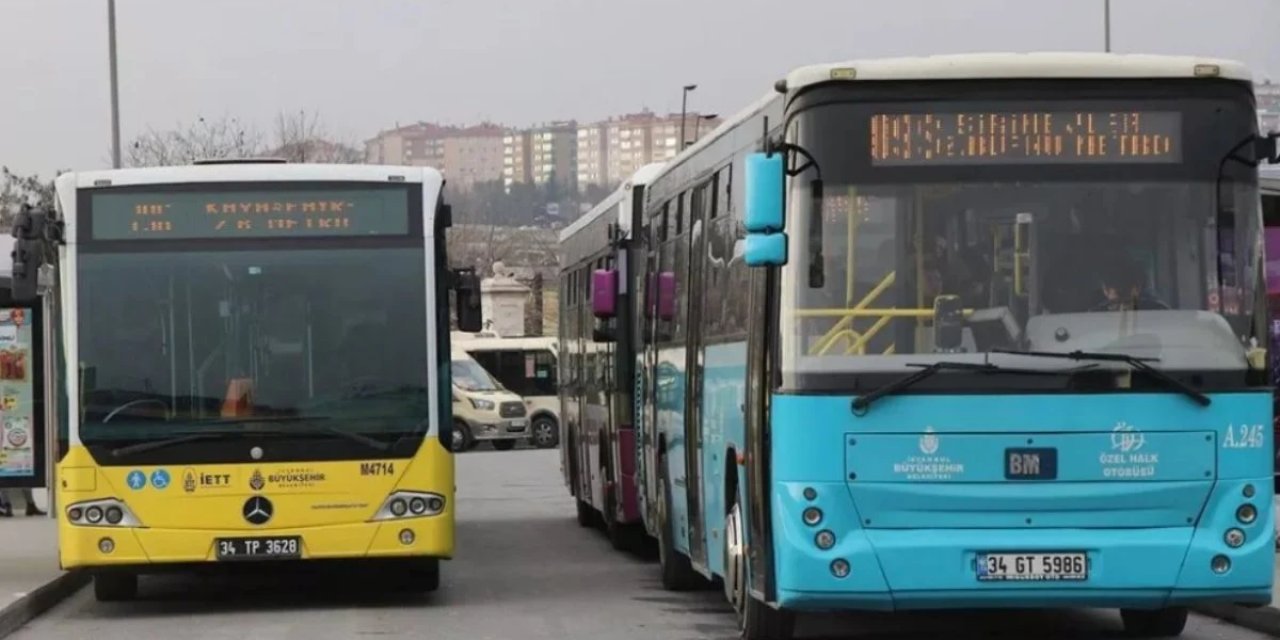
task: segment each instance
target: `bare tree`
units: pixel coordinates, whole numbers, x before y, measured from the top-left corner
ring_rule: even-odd
[[[322,163],[355,164],[364,162],[364,153],[354,145],[338,140],[329,132],[318,114],[302,110],[295,113],[282,112],[277,116],[276,129],[276,145],[270,155],[283,158],[291,162],[304,163]]]
[[[263,149],[261,133],[234,117],[224,117],[212,120],[200,117],[191,125],[180,125],[169,131],[151,130],[137,137],[127,145],[125,161],[126,165],[132,167],[167,166],[190,164],[199,160],[216,159],[247,158],[259,156]]]
[[[37,175],[23,176],[16,174],[6,167],[0,167],[0,227],[7,229],[11,227],[14,218],[23,204],[29,204],[38,208],[52,209],[54,205],[55,192],[53,180],[45,181]],[[63,173],[59,171],[55,175]]]

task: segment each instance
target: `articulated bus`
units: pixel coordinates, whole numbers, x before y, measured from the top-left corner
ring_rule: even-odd
[[[1268,603],[1272,592],[1272,403],[1267,368],[1267,311],[1258,163],[1275,160],[1275,138],[1260,136],[1248,71],[1236,62],[1180,57],[1092,54],[975,54],[814,65],[793,70],[764,97],[648,177],[630,249],[572,254],[592,275],[568,277],[568,293],[588,302],[596,319],[572,354],[635,350],[641,513],[658,543],[663,585],[680,590],[720,580],[747,639],[791,637],[797,613],[819,610],[1115,606],[1134,635],[1176,635],[1184,628],[1188,604],[1207,602]],[[642,312],[623,315],[620,294],[629,290]],[[591,381],[620,375],[589,367]]]
[[[615,547],[635,550],[645,542],[636,470],[638,444],[635,431],[636,347],[630,328],[633,324],[631,264],[635,264],[633,222],[640,220],[647,180],[658,172],[662,164],[651,164],[644,167],[599,204],[561,232],[560,313],[560,391],[562,428],[561,453],[564,478],[576,502],[579,525],[602,524]],[[611,275],[610,309],[593,308],[591,279],[598,273]],[[595,320],[604,313],[611,318],[605,321]]]
[[[454,554],[454,461],[449,449],[449,293],[456,292],[459,326],[479,329],[479,284],[474,272],[448,270],[443,236],[450,219],[440,172],[422,167],[307,165],[247,161],[63,174],[56,180],[56,211],[23,211],[15,226],[14,296],[22,300],[43,296],[52,392],[46,413],[50,432],[59,434],[56,489],[61,567],[91,571],[98,600],[131,599],[137,592],[138,575],[173,570],[210,570],[275,566],[281,561],[345,561],[393,569],[393,583],[419,592],[438,589],[441,562]]]

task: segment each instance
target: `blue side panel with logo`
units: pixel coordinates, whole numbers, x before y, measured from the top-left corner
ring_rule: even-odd
[[[906,395],[881,398],[860,418],[851,412],[852,397],[777,395],[772,402],[773,531],[779,604],[799,609],[846,608],[899,609],[946,607],[1068,606],[1149,607],[1212,601],[1267,603],[1272,593],[1273,546],[1271,394],[1259,393],[1215,394],[1205,408],[1178,394],[1131,394],[968,396]]]

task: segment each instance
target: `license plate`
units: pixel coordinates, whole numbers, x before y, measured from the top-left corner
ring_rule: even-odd
[[[1057,450],[1053,448],[1009,448],[1005,450],[1004,463],[1004,475],[1007,480],[1049,480],[1056,479],[1058,467],[1057,460]]]
[[[282,537],[226,538],[215,539],[216,553],[218,560],[259,560],[292,559],[300,558],[301,540],[298,536]]]
[[[977,557],[977,578],[981,581],[1083,581],[1088,579],[1088,561],[1087,554],[1080,552],[1034,552],[1030,553],[980,553]]]
[[[509,426],[516,428],[522,428],[526,427],[528,423],[526,419],[516,419],[510,421]]]

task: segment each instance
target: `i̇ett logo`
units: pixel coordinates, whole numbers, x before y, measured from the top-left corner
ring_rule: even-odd
[[[273,512],[273,505],[267,498],[260,496],[253,496],[247,500],[242,508],[242,514],[245,520],[251,524],[256,525],[262,525],[268,522],[272,518]]]

